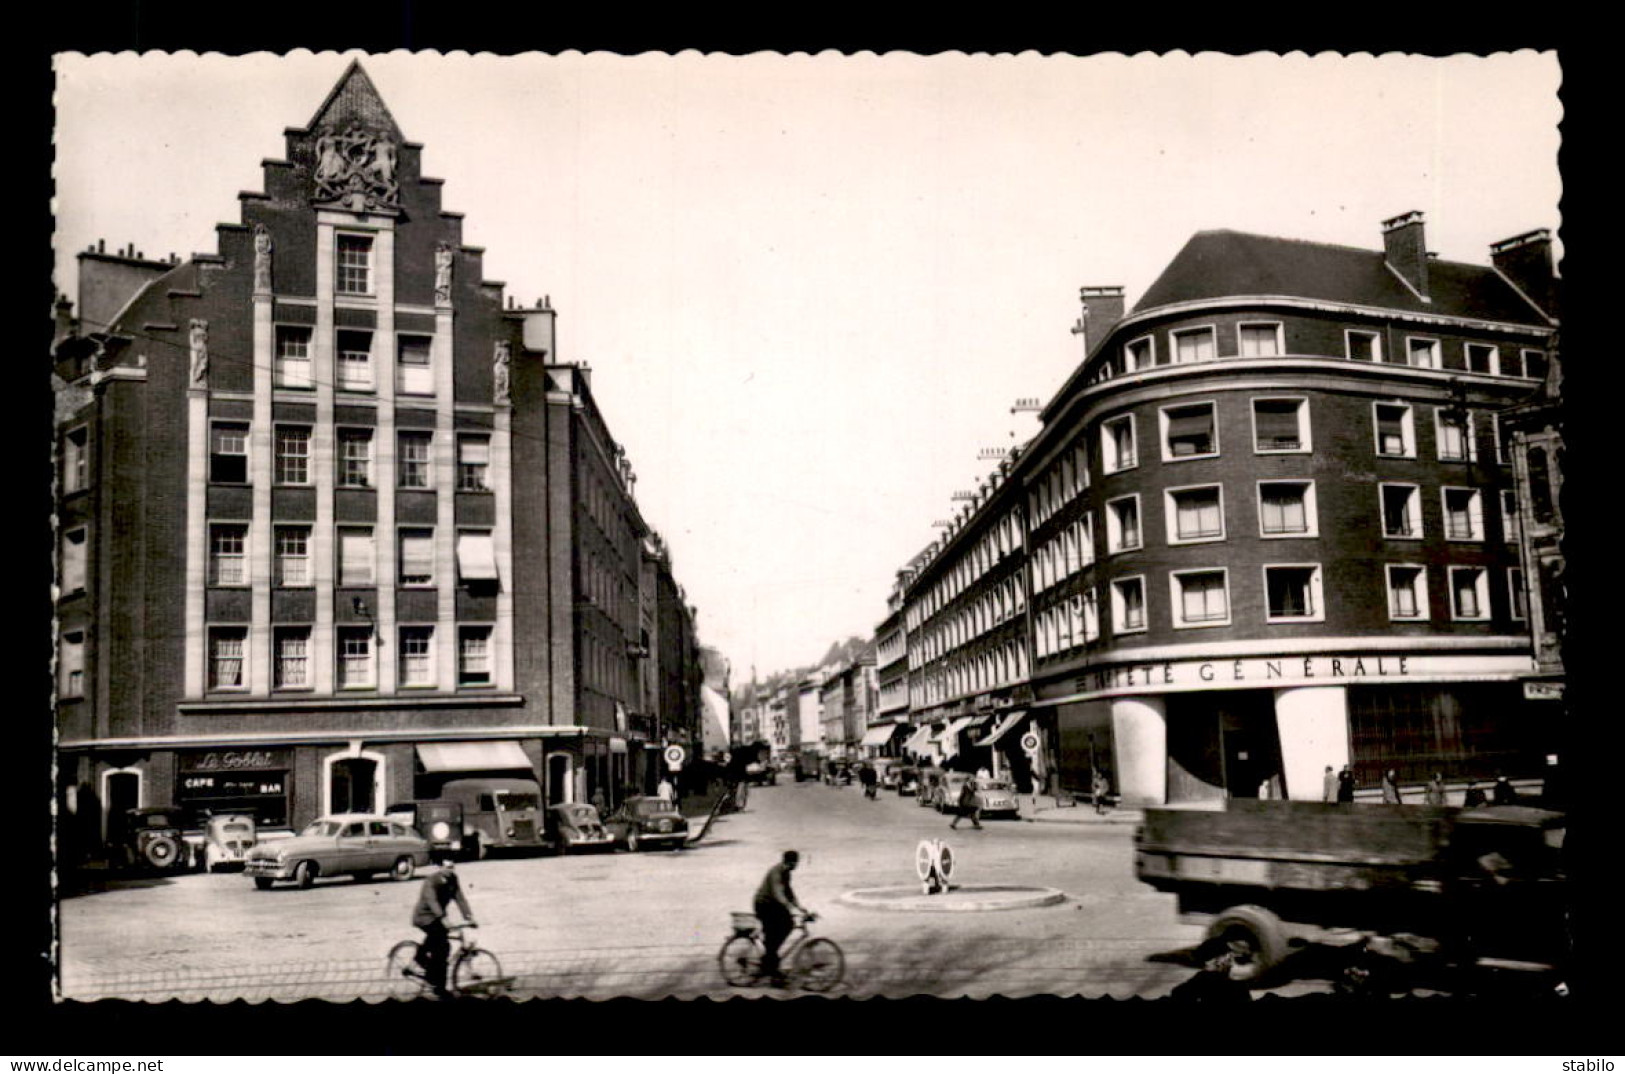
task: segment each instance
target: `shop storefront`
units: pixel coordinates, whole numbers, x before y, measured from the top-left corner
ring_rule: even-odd
[[[182,751],[177,754],[177,782],[174,804],[180,808],[186,828],[201,828],[203,819],[209,815],[251,814],[260,828],[275,828],[289,825],[293,750],[269,747],[261,749]]]

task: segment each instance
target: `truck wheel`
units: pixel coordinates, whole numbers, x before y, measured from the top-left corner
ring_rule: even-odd
[[[159,836],[147,844],[144,853],[147,861],[153,868],[162,870],[170,867],[178,860],[180,849],[173,838],[166,836]]]
[[[316,864],[310,860],[302,860],[297,865],[294,872],[295,883],[302,889],[308,889],[313,886],[318,872]]]
[[[1286,936],[1280,918],[1266,909],[1253,905],[1243,905],[1227,909],[1215,920],[1208,933],[1209,937],[1222,939],[1229,944],[1234,961],[1231,976],[1233,980],[1251,983],[1266,979],[1280,964],[1287,952]]]

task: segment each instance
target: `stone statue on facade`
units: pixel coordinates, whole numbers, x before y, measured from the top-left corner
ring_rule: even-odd
[[[262,224],[256,224],[254,236],[254,288],[256,292],[270,292],[272,288],[272,257],[274,244],[268,229]]]
[[[398,148],[390,138],[353,124],[346,131],[324,130],[316,139],[313,173],[316,200],[343,201],[358,209],[393,207],[399,203],[398,166]]]
[[[434,295],[437,304],[451,304],[451,287],[454,259],[454,252],[450,243],[441,243],[436,246],[435,257],[435,272]]]
[[[494,380],[494,402],[501,404],[510,403],[510,343],[505,340],[497,340],[494,346],[493,368]]]
[[[190,322],[189,331],[190,361],[190,375],[192,384],[199,387],[206,386],[208,369],[208,324],[206,320],[193,318]]]

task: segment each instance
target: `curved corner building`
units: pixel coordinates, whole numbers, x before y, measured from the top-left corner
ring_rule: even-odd
[[[1097,766],[1125,802],[1161,803],[1269,795],[1320,799],[1327,769],[1351,764],[1358,786],[1372,788],[1389,767],[1414,786],[1438,769],[1459,789],[1468,778],[1540,778],[1552,723],[1521,687],[1533,666],[1509,436],[1498,415],[1540,388],[1557,324],[1550,234],[1540,230],[1495,245],[1490,267],[1439,261],[1426,251],[1419,212],[1385,222],[1382,252],[1218,230],[1195,234],[1125,317],[1120,288],[1085,288],[1086,360],[1041,413],[1043,428],[913,576],[908,614],[914,710],[952,734],[982,727],[948,749],[979,750],[1024,781],[1029,766],[1014,731],[1027,727],[1041,740],[1034,764],[1067,788],[1087,788]]]

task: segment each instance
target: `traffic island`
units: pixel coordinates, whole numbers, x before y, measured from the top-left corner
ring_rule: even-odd
[[[919,885],[858,889],[844,893],[836,901],[847,906],[886,911],[923,912],[983,912],[1034,908],[1062,903],[1066,897],[1061,890],[1043,887],[1007,885],[953,885],[930,894],[923,893]]]

